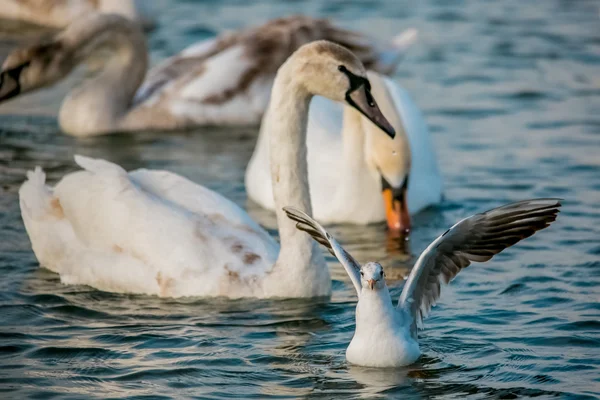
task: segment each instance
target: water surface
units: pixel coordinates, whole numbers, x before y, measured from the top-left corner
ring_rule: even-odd
[[[512,398],[523,397],[598,398],[600,391],[600,62],[600,16],[597,1],[375,1],[221,1],[153,1],[159,25],[149,38],[153,63],[204,37],[295,12],[334,17],[339,23],[384,39],[408,27],[419,28],[420,40],[401,65],[395,78],[412,93],[431,126],[446,184],[444,203],[415,217],[409,256],[403,256],[379,225],[366,227],[336,226],[331,230],[360,261],[381,260],[388,272],[394,298],[399,295],[400,281],[429,242],[460,218],[510,201],[543,196],[564,197],[564,209],[555,225],[496,257],[493,262],[469,266],[444,292],[420,336],[423,355],[416,364],[400,370],[371,370],[347,365],[343,353],[353,334],[355,298],[351,284],[338,264],[328,257],[335,281],[332,302],[177,299],[104,293],[87,287],[62,285],[57,275],[38,267],[20,217],[17,192],[26,171],[40,164],[52,183],[75,168],[71,155],[78,153],[110,159],[130,168],[145,167],[170,169],[220,192],[250,210],[252,215],[276,233],[273,216],[246,201],[242,175],[256,139],[255,129],[200,129],[184,133],[123,135],[78,141],[59,133],[54,116],[64,93],[78,78],[72,79],[56,88],[0,106],[0,288],[0,398],[346,398]],[[14,41],[14,36],[0,43],[0,60]]]

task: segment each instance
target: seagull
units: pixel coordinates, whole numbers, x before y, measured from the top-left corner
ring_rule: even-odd
[[[397,367],[409,365],[416,361],[421,354],[418,342],[417,329],[422,327],[422,322],[440,296],[441,283],[448,284],[462,270],[474,262],[485,262],[503,250],[547,227],[556,219],[561,204],[560,199],[542,198],[511,203],[461,220],[432,242],[421,254],[408,277],[396,306],[394,305],[385,281],[385,272],[378,262],[369,262],[361,266],[321,225],[305,213],[294,207],[284,207],[287,216],[296,222],[296,228],[307,233],[329,250],[345,268],[357,292],[356,321],[355,333],[346,352],[346,358],[349,363],[367,367]]]

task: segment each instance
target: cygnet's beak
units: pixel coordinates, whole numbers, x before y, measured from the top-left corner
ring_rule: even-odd
[[[411,221],[407,203],[407,181],[399,188],[392,187],[382,175],[382,193],[384,200],[385,209],[388,228],[392,231],[400,232],[405,234],[410,232],[411,226]]]
[[[377,281],[373,279],[369,279],[371,280],[368,280],[368,284],[371,290],[373,290],[376,282]]]
[[[20,70],[15,71],[15,69],[9,69],[1,72],[0,75],[0,101],[6,100],[16,96],[20,93],[20,89],[19,78]]]
[[[364,84],[346,94],[346,100],[349,104],[360,112],[368,119],[381,129],[393,139],[395,136],[395,131],[393,127],[384,116],[379,108],[368,87]]]

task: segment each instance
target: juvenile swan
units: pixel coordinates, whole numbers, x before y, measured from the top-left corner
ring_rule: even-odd
[[[133,21],[138,21],[144,23],[150,22],[145,20],[140,9],[140,2],[135,0],[2,0],[2,5],[0,8],[0,18],[10,20],[17,20],[55,28],[63,28],[69,24],[83,18],[88,14],[96,12],[119,14]]]
[[[556,219],[561,204],[558,199],[534,199],[509,204],[466,218],[456,224],[430,244],[416,262],[404,286],[398,304],[394,306],[387,287],[382,266],[374,261],[362,266],[347,252],[342,248],[324,228],[306,214],[292,207],[283,208],[289,217],[297,223],[297,228],[308,233],[331,252],[344,267],[356,289],[359,298],[356,310],[356,326],[354,336],[346,352],[346,358],[350,363],[370,367],[398,367],[414,363],[420,355],[416,327],[422,327],[422,321],[439,298],[441,282],[447,284],[464,268],[472,262],[485,262],[503,250],[547,227]]]
[[[305,140],[308,109],[312,95],[318,95],[350,104],[393,137],[394,130],[382,114],[372,96],[364,67],[356,56],[341,46],[325,41],[318,41],[300,47],[280,68],[275,79],[266,122],[271,145],[271,169],[281,243],[280,249],[272,238],[241,209],[222,196],[175,174],[164,171],[138,170],[128,173],[120,167],[106,161],[77,156],[75,161],[85,170],[68,174],[53,189],[47,186],[41,168],[31,172],[19,191],[22,216],[35,253],[41,265],[60,274],[63,283],[86,284],[105,291],[154,294],[162,296],[293,297],[314,297],[331,295],[331,278],[321,253],[311,238],[299,232],[280,207],[291,204],[310,212]]]
[[[323,39],[338,43],[351,50],[368,68],[383,72],[392,72],[414,32],[409,31],[386,46],[378,46],[360,34],[335,27],[327,20],[298,16],[273,20],[261,26],[233,33],[227,33],[201,42],[166,60],[148,72],[148,56],[144,35],[134,23],[116,15],[99,14],[86,16],[73,23],[55,37],[42,43],[20,49],[10,54],[4,63],[0,77],[0,101],[53,84],[66,76],[89,56],[100,51],[106,61],[100,71],[71,92],[63,102],[59,115],[59,125],[65,133],[76,136],[90,136],[125,131],[170,130],[205,125],[257,125],[266,109],[276,72],[288,57],[303,44],[316,40]]]

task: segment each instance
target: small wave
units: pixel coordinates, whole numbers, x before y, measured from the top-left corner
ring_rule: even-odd
[[[85,347],[81,348],[73,347],[59,347],[51,346],[34,350],[28,354],[28,357],[36,359],[61,360],[103,359],[130,358],[133,356],[124,353],[102,348]]]

